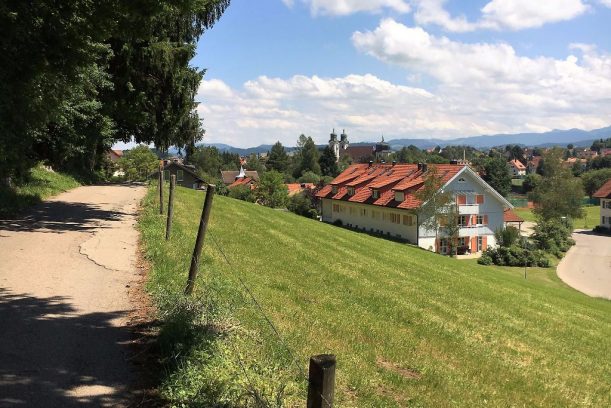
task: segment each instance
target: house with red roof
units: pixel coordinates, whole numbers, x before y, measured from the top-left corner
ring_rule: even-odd
[[[291,196],[298,194],[306,190],[314,190],[317,186],[313,183],[289,183],[285,184],[287,187],[288,195]]]
[[[532,174],[536,173],[537,169],[539,166],[541,162],[542,158],[541,156],[534,156],[528,161],[527,166],[527,172],[528,174]]]
[[[507,163],[507,167],[508,166],[510,171],[513,178],[518,178],[522,177],[526,175],[526,166],[518,160],[514,159]]]
[[[600,226],[611,230],[611,179],[609,179],[602,187],[593,194],[593,198],[600,198]]]
[[[505,227],[505,210],[514,207],[468,166],[456,164],[377,164],[354,164],[350,166],[329,184],[321,189],[316,195],[321,200],[322,220],[329,223],[341,221],[342,225],[359,230],[380,234],[407,241],[426,249],[446,254],[449,249],[449,238],[442,233],[425,229],[426,221],[420,207],[427,204],[420,201],[417,193],[423,189],[425,181],[435,166],[434,173],[441,177],[442,185],[439,190],[451,192],[455,198],[459,225],[459,245],[471,253],[476,253],[496,244],[494,232]]]

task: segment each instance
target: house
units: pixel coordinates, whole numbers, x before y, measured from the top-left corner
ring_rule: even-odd
[[[381,234],[407,241],[426,249],[447,254],[449,240],[447,236],[425,227],[426,221],[420,213],[422,203],[417,197],[416,193],[424,188],[424,183],[434,166],[435,171],[442,179],[441,190],[450,192],[455,196],[459,221],[459,245],[472,253],[480,252],[488,247],[496,245],[494,234],[496,230],[504,228],[504,210],[513,208],[511,204],[491,187],[468,166],[453,164],[428,165],[424,164],[352,164],[329,184],[321,189],[316,195],[321,200],[322,220],[331,223],[341,222],[345,226],[369,232]]]
[[[602,187],[593,194],[593,198],[600,198],[600,226],[611,230],[611,179],[609,179]]]
[[[370,161],[386,161],[392,153],[392,151],[389,144],[385,142],[383,136],[380,142],[374,144],[356,145],[348,146],[347,136],[344,131],[341,136],[342,138],[339,146],[342,148],[338,150],[340,157],[349,156],[353,164],[354,163],[366,163]],[[330,145],[337,142],[333,142],[333,134],[331,134]]]
[[[575,149],[575,156],[578,158],[587,160],[592,159],[597,156],[598,156],[598,152],[597,151],[593,151],[589,149]]]
[[[121,150],[108,149],[107,156],[110,161],[114,163],[118,162],[122,157],[123,155],[123,151]]]
[[[171,175],[176,175],[176,185],[188,188],[197,189],[201,189],[205,188],[206,182],[195,173],[195,167],[184,165],[177,161],[164,161],[163,171],[164,181],[168,183]],[[158,177],[158,170],[150,177]]]
[[[600,156],[603,157],[608,156],[606,155],[611,155],[611,148],[604,148],[600,150]]]
[[[527,163],[527,172],[528,174],[532,174],[536,173],[537,170],[540,165],[542,158],[541,156],[533,156]]]
[[[585,171],[587,167],[587,160],[585,159],[580,159],[576,157],[570,157],[562,162],[562,166],[566,168],[572,168],[577,164],[579,165],[582,171]]]
[[[316,187],[316,185],[312,183],[289,183],[287,184],[286,184],[289,196],[295,195],[302,192],[302,191],[309,190],[314,190]]]
[[[526,166],[519,161],[520,160],[513,159],[507,163],[513,178],[518,178],[522,177],[526,175]]]
[[[221,178],[223,183],[228,186],[232,185],[238,178],[249,177],[255,182],[259,182],[259,176],[257,171],[245,171],[242,166],[239,171],[229,170],[231,171],[221,171]]]
[[[259,179],[258,174],[256,171],[251,172],[245,171],[243,167],[241,167],[240,170],[233,180],[233,182],[227,185],[228,189],[238,186],[248,186],[252,189],[254,189]],[[225,180],[223,177],[223,183]]]

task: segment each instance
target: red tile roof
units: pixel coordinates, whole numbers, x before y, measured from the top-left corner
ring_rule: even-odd
[[[239,178],[235,180],[232,184],[228,185],[228,189],[241,185],[250,185],[251,189],[254,188],[254,179],[250,177],[242,177],[244,178]]]
[[[598,198],[611,198],[611,179],[609,179],[602,187],[593,194],[593,197]]]
[[[510,209],[505,209],[504,214],[504,221],[505,223],[510,222],[516,222],[520,223],[525,221],[523,219]]]
[[[427,173],[423,173],[416,164],[372,164],[355,164],[350,166],[328,185],[324,187],[317,193],[317,197],[396,208],[409,209],[417,209],[422,202],[416,198],[415,193],[422,188]],[[466,166],[461,165],[443,164],[436,165],[430,164],[429,169],[435,167],[444,184]],[[395,201],[395,191],[401,191],[406,194],[402,202]],[[372,192],[375,188],[379,193],[378,199],[372,197]],[[355,189],[353,196],[348,195],[348,186]],[[333,191],[334,187],[338,189],[334,195]]]
[[[290,184],[286,184],[289,196],[290,195],[296,194],[306,189],[311,190],[315,188],[315,184],[311,183],[288,183]]]
[[[515,159],[513,160],[512,160],[508,163],[519,170],[525,170],[526,168],[521,162]]]

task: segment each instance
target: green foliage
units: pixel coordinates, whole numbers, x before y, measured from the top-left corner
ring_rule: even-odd
[[[299,178],[304,173],[310,171],[318,175],[321,175],[321,169],[319,163],[319,152],[312,138],[302,134],[299,138],[298,143],[298,151],[295,157],[296,165],[293,174],[295,178]]]
[[[265,206],[273,208],[281,208],[285,207],[288,199],[288,191],[282,174],[272,170],[263,174],[260,179],[254,192],[256,202]]]
[[[546,268],[550,266],[550,263],[545,252],[540,250],[533,250],[514,245],[509,246],[501,246],[497,248],[487,248],[477,262],[482,265],[490,265],[520,267],[541,267]]]
[[[607,169],[611,168],[611,155],[607,155],[605,156],[599,156],[592,159],[588,164],[588,168],[591,169],[595,170],[602,169]]]
[[[311,193],[306,191],[296,194],[292,195],[288,200],[287,209],[295,214],[310,218],[316,218],[318,215],[318,211],[316,210],[316,206]]]
[[[470,161],[480,156],[480,152],[472,146],[460,145],[455,146],[448,146],[444,147],[440,154],[440,156],[448,160],[459,160],[463,159],[463,157]]]
[[[594,142],[591,146],[591,151],[595,151],[600,153],[601,150],[605,148],[611,148],[611,138],[603,139],[602,138]]]
[[[221,170],[238,170],[240,163],[240,159],[239,155],[226,152],[220,152],[215,146],[200,146],[193,149],[191,154],[189,155],[188,162],[196,167],[199,173],[204,173],[216,178],[220,177]]]
[[[516,228],[512,226],[508,226],[499,230],[495,231],[495,237],[498,245],[505,247],[510,247],[516,244],[520,237],[520,231]]]
[[[506,161],[503,157],[481,157],[473,162],[474,166],[482,173],[482,178],[500,194],[506,197],[511,190],[511,176]]]
[[[229,197],[240,200],[250,202],[255,202],[255,196],[250,186],[244,185],[239,185],[229,189],[228,194]]]
[[[583,212],[581,207],[582,199],[585,193],[582,184],[581,179],[574,177],[570,170],[562,166],[562,149],[552,149],[544,154],[543,159],[543,177],[541,181],[532,192],[530,196],[536,205],[534,211],[539,216],[546,220],[550,220],[554,219],[559,220],[563,217],[575,218],[579,218],[583,216]]]
[[[539,185],[541,181],[541,177],[540,175],[535,173],[531,173],[526,175],[523,180],[522,187],[522,192],[526,194],[532,191]]]
[[[320,156],[319,163],[322,175],[327,176],[336,177],[339,173],[338,165],[337,163],[335,154],[330,146],[326,146],[323,151],[322,155]]]
[[[548,220],[539,218],[534,228],[534,232],[531,238],[538,248],[554,255],[558,258],[562,258],[563,254],[571,248],[576,243],[571,237],[571,227],[566,223],[559,220],[553,219]]]
[[[235,276],[240,276],[261,304],[306,372],[309,356],[330,351],[339,357],[335,395],[338,407],[447,406],[480,406],[485,398],[489,406],[609,406],[611,402],[607,384],[611,383],[611,369],[600,357],[611,354],[610,302],[585,296],[561,283],[553,269],[529,268],[526,281],[521,269],[477,265],[475,260],[458,260],[440,256],[406,244],[396,243],[261,206],[219,196],[215,197],[195,298],[205,300],[214,297],[217,307],[196,309],[217,316],[211,326],[219,336],[199,338],[206,321],[190,330],[181,329],[185,325],[166,321],[167,310],[182,304],[171,297],[181,298],[199,220],[192,216],[201,212],[202,193],[178,187],[176,191],[174,228],[171,241],[164,240],[165,217],[159,216],[154,186],[144,202],[144,211],[139,220],[146,255],[152,266],[148,285],[159,311],[159,321],[166,339],[178,339],[175,348],[164,342],[161,374],[163,396],[173,396],[166,405],[218,407],[254,406],[253,400],[240,400],[259,388],[274,405],[276,392],[285,385],[282,403],[286,407],[305,406],[306,385],[275,335],[244,293]],[[227,264],[211,237],[222,247],[232,266]],[[242,358],[250,382],[238,367],[238,356]],[[173,326],[187,335],[172,336]],[[220,396],[215,402],[207,393]],[[168,295],[160,306],[161,294]]]
[[[422,163],[426,162],[426,158],[427,156],[425,152],[413,145],[406,146],[408,147],[403,147],[397,152],[393,154],[392,159],[400,163]]]
[[[50,171],[39,165],[30,169],[27,174],[18,184],[11,186],[0,185],[0,218],[13,216],[19,212],[50,197],[79,186],[80,182],[73,177],[65,174]]]
[[[297,181],[300,183],[310,183],[317,184],[320,182],[321,178],[319,175],[311,171],[306,171],[299,177]]]
[[[133,181],[144,181],[154,172],[159,168],[159,161],[156,155],[145,145],[140,145],[125,152],[119,161],[119,165],[123,170],[125,174],[125,179]]]
[[[288,156],[283,145],[278,140],[272,147],[269,153],[268,158],[266,164],[269,170],[274,170],[283,173],[287,171],[289,166],[290,161]]]
[[[604,169],[594,170],[588,171],[582,174],[581,177],[586,194],[591,197],[596,191],[602,187],[607,180],[611,179],[611,168]]]

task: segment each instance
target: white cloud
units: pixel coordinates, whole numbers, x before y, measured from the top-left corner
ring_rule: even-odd
[[[416,22],[423,25],[433,24],[441,26],[447,31],[458,32],[472,31],[477,29],[512,30],[517,30],[540,27],[545,24],[568,20],[572,19],[586,12],[589,7],[581,0],[565,0],[543,1],[521,0],[492,0],[481,9],[482,17],[474,22],[469,22],[465,16],[453,16],[443,7],[447,0],[415,0],[416,10],[414,16]],[[610,0],[600,0],[605,2]]]
[[[309,6],[312,15],[324,15],[343,16],[359,12],[378,13],[385,9],[392,10],[401,13],[407,13],[411,10],[407,0],[300,0]],[[282,0],[284,4],[291,8],[294,4],[294,0]]]
[[[605,6],[611,8],[611,0],[599,0],[600,3]]]

